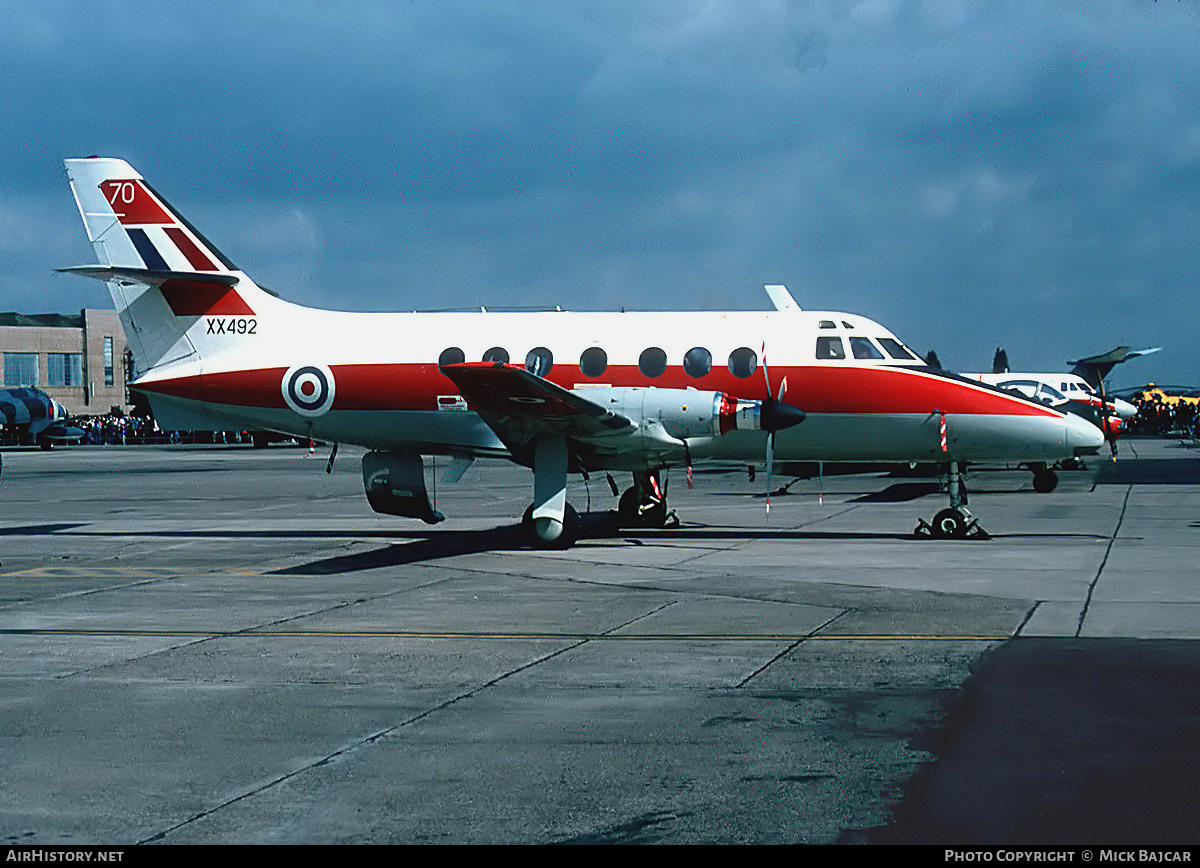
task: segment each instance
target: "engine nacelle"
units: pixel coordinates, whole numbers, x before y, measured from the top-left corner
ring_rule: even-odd
[[[636,423],[657,422],[670,436],[681,439],[722,435],[735,430],[771,430],[770,426],[778,415],[779,401],[769,405],[756,401],[743,401],[720,392],[691,389],[628,387],[590,387],[576,390],[576,394],[630,419]],[[790,408],[798,417],[786,424],[794,424],[803,418],[803,413],[796,408]]]
[[[369,504],[375,512],[406,517],[419,518],[430,524],[442,521],[445,516],[431,508],[425,484],[423,461],[419,454],[371,451],[363,455],[362,464],[364,487]]]

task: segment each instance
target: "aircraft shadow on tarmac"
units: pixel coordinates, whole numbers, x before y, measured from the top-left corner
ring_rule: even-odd
[[[393,540],[397,541],[369,551],[331,557],[270,571],[274,575],[329,575],[423,562],[462,555],[494,552],[543,550],[530,544],[529,537],[519,524],[483,529],[378,529],[181,530],[89,531],[85,522],[0,527],[0,536],[53,536],[59,534],[89,537],[127,537],[176,539],[307,540]],[[615,511],[581,513],[582,528],[576,544],[586,546],[588,542],[619,539],[628,544],[637,546],[659,542],[715,541],[853,541],[884,540],[911,541],[919,538],[913,533],[819,530],[776,527],[734,527],[691,524],[662,528],[621,528],[616,522]],[[1036,534],[1032,535],[1060,537],[1094,536],[1089,534]],[[1027,533],[1001,536],[1030,537]]]
[[[537,550],[519,525],[510,525],[490,529],[476,530],[439,530],[405,533],[413,541],[364,552],[323,559],[278,570],[273,574],[294,575],[325,575],[416,563],[459,555],[492,552]],[[589,541],[620,539],[635,546],[655,541],[722,540],[883,539],[912,540],[912,534],[859,532],[826,532],[763,528],[715,528],[691,525],[672,528],[634,529],[616,527],[614,512],[580,514],[584,526],[576,545],[585,547]]]

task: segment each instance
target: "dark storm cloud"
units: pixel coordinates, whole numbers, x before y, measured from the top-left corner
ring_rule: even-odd
[[[126,157],[255,277],[301,303],[367,309],[556,303],[577,308],[761,307],[763,282],[787,282],[803,305],[865,312],[958,368],[985,367],[1001,343],[1018,365],[1057,368],[1067,358],[1130,343],[1168,347],[1128,376],[1198,380],[1193,240],[1200,229],[1200,15],[1194,2],[1100,1],[1079,9],[1014,2],[762,2],[591,3],[317,2],[184,4],[49,2],[17,4],[0,39],[0,67],[9,85],[2,145],[0,308],[64,310],[103,303],[103,291],[48,271],[89,257],[59,166],[61,157],[100,152]]]

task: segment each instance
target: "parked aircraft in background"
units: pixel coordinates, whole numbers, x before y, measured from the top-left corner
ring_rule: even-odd
[[[48,448],[55,443],[81,439],[84,435],[83,431],[67,424],[68,415],[64,407],[39,388],[30,388],[0,389],[0,425],[16,429],[18,440],[25,444],[38,444]]]
[[[1115,456],[1117,439],[1124,428],[1124,423],[1136,415],[1138,409],[1128,401],[1106,394],[1104,380],[1115,365],[1134,358],[1158,352],[1161,348],[1132,350],[1128,347],[1119,347],[1107,353],[1067,363],[1073,366],[1071,373],[1045,373],[1015,372],[1008,369],[1007,354],[1001,349],[997,349],[992,374],[964,374],[969,378],[1017,393],[1063,411],[1076,413],[1102,429]],[[1055,483],[1046,475],[1039,480],[1035,469],[1035,489],[1050,490]]]
[[[477,457],[502,457],[533,468],[533,495],[523,523],[540,545],[569,545],[580,531],[578,516],[566,501],[568,475],[628,470],[634,482],[620,497],[618,515],[625,525],[656,526],[668,521],[664,470],[709,461],[767,462],[768,481],[773,461],[938,462],[951,474],[951,503],[932,522],[934,536],[963,536],[973,524],[957,485],[961,461],[1047,462],[1095,452],[1104,442],[1100,430],[1078,417],[930,367],[883,326],[857,314],[802,311],[783,287],[770,287],[774,312],[575,313],[349,313],[306,309],[265,292],[184,219],[125,161],[94,157],[66,161],[69,181],[100,264],[62,270],[106,280],[134,354],[137,388],[147,395],[159,424],[167,429],[257,429],[368,448],[362,471],[368,502],[377,512],[439,521],[425,489],[423,455],[451,455],[460,471]]]

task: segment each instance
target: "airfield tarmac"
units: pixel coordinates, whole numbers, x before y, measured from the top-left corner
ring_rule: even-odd
[[[532,477],[519,467],[478,462],[457,485],[437,485],[437,506],[449,519],[437,526],[372,514],[363,496],[358,453],[344,448],[326,475],[327,449],[223,447],[95,447],[4,451],[0,490],[0,840],[12,844],[259,843],[1196,843],[1200,836],[1200,590],[1200,447],[1179,440],[1124,442],[1117,464],[1095,457],[1085,471],[1062,472],[1056,492],[1035,495],[1027,471],[973,471],[970,504],[991,540],[914,540],[913,527],[946,504],[925,481],[873,474],[798,481],[764,513],[762,474],[752,484],[744,471],[670,476],[680,529],[607,532],[603,513],[616,505],[603,478],[572,485],[571,497],[596,535],[563,552],[525,549],[514,523],[529,501]]]

